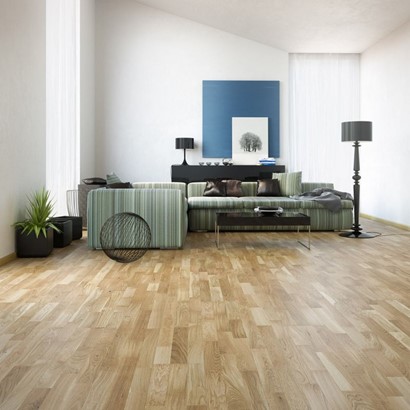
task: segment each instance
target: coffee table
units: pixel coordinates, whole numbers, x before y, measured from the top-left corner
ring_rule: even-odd
[[[297,242],[310,250],[310,216],[296,212],[284,212],[280,215],[276,215],[271,213],[247,212],[216,212],[215,225],[215,239],[217,248],[219,248],[219,236],[220,226],[251,226],[290,226],[297,227],[298,234],[300,226],[307,226],[308,228],[307,232],[308,238],[307,244],[300,241]]]

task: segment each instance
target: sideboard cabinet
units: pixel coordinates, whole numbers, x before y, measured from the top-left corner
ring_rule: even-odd
[[[221,165],[215,166],[217,165],[171,165],[171,182],[183,182],[187,183],[192,182],[199,182],[214,179],[235,179],[243,181],[256,181],[259,179],[264,179],[271,178],[273,173],[280,173],[285,172],[285,165],[233,165],[227,166]]]

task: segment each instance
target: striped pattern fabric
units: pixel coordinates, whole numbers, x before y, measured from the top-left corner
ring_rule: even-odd
[[[298,195],[302,193],[302,172],[292,172],[290,173],[273,173],[272,176],[273,179],[278,179],[281,192],[282,195],[285,196]]]
[[[215,212],[233,212],[237,211],[246,212],[254,212],[254,208],[258,206],[280,206],[286,211],[303,213],[311,216],[311,230],[341,230],[351,228],[353,221],[353,203],[349,200],[342,200],[342,210],[338,212],[332,212],[325,208],[319,203],[315,201],[305,200],[296,200],[286,196],[280,197],[256,197],[257,182],[242,182],[242,188],[245,196],[239,198],[229,197],[202,197],[206,182],[189,183],[187,188],[188,198],[188,223],[190,231],[205,231],[214,230],[215,218]],[[333,184],[328,183],[300,182],[300,192],[309,192],[316,188],[329,188],[333,189]],[[289,227],[238,227],[237,230],[278,230],[289,229]],[[235,228],[229,227],[228,230],[236,230]]]
[[[314,209],[297,208],[293,209],[286,209],[289,211],[303,213],[311,217],[311,230],[316,231],[328,231],[350,229],[353,222],[351,209],[343,209],[337,213],[333,213],[325,209]],[[193,209],[189,211],[188,223],[190,231],[213,231],[215,228],[215,209]],[[289,226],[287,227],[267,226],[259,227],[246,227],[242,226],[237,228],[231,226],[226,228],[228,230],[249,230],[253,231],[260,230],[289,230],[296,229],[298,228]],[[232,209],[219,209],[218,212],[232,212]],[[241,212],[252,212],[254,211],[249,209],[247,210],[241,210]],[[300,230],[307,229],[306,227],[300,227]],[[225,230],[222,225],[219,230]]]
[[[309,192],[310,192],[317,188],[323,188],[334,189],[334,184],[332,183],[324,183],[306,182],[302,182],[301,186],[302,190],[302,193]]]
[[[136,182],[132,183],[133,188],[138,189],[177,189],[181,191],[183,194],[185,198],[187,194],[186,189],[186,185],[185,183],[175,182]]]
[[[184,243],[187,231],[187,204],[185,196],[180,189],[164,189],[160,188],[154,189],[99,189],[91,191],[88,196],[88,207],[87,211],[88,219],[88,246],[91,248],[101,248],[100,239],[99,237],[101,229],[107,219],[115,214],[123,212],[132,212],[137,214],[143,218],[148,224],[151,230],[151,236],[152,236],[150,248],[181,248]]]
[[[216,209],[224,208],[231,209],[239,209],[239,210],[243,208],[243,201],[244,197],[236,198],[238,197],[192,197],[188,199],[188,205],[189,209],[201,209],[205,208]]]
[[[121,183],[122,182],[118,176],[114,173],[110,174],[107,174],[106,176],[107,184]]]

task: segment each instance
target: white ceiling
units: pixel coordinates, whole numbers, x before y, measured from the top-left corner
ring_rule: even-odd
[[[138,0],[138,2],[230,33],[290,52],[299,53],[360,53],[399,27],[410,19],[410,0]]]

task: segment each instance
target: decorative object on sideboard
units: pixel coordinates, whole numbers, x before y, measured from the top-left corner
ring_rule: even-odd
[[[342,123],[342,142],[353,142],[354,152],[354,164],[353,168],[354,172],[353,178],[354,182],[353,189],[354,217],[354,223],[352,227],[352,231],[343,232],[339,235],[341,236],[352,238],[374,238],[377,234],[362,232],[359,222],[360,204],[360,188],[359,181],[361,178],[359,174],[360,168],[359,151],[360,141],[372,141],[372,122],[368,121],[351,121]]]
[[[275,165],[276,163],[276,159],[272,157],[267,157],[269,158],[260,158],[259,161],[260,165]]]
[[[191,182],[206,181],[212,179],[233,179],[245,181],[256,181],[259,179],[263,179],[272,178],[272,173],[281,173],[285,172],[285,166],[281,165],[268,166],[254,165],[236,165],[235,164],[228,166],[206,166],[194,165],[190,166],[174,165],[171,166],[171,182],[182,182],[187,183]]]
[[[184,160],[182,164],[180,165],[188,165],[187,161],[186,160],[186,149],[193,149],[194,147],[194,138],[186,137],[180,137],[175,139],[175,148],[178,149],[183,149],[184,151]]]

